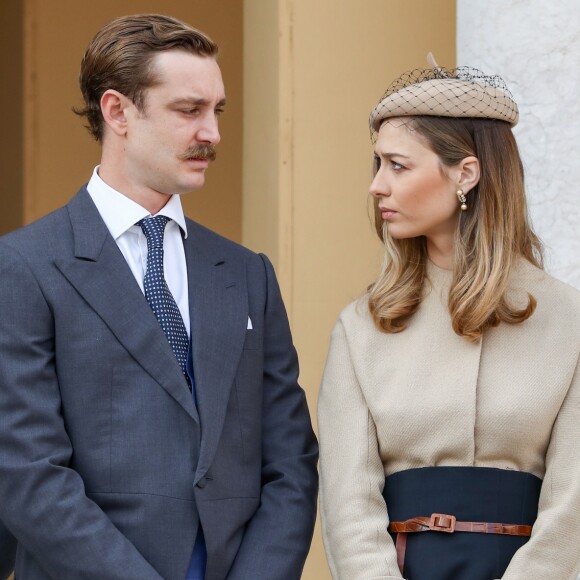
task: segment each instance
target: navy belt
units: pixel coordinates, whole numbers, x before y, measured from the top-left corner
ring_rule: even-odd
[[[402,575],[407,556],[409,578],[433,577],[421,571],[424,562],[436,557],[438,561],[449,562],[449,570],[455,571],[452,576],[441,569],[441,578],[454,577],[476,578],[501,577],[515,551],[529,538],[537,514],[539,495],[542,481],[531,473],[491,468],[463,467],[430,467],[402,471],[387,477],[383,493],[389,515],[389,532],[396,535],[397,560]],[[464,532],[516,537],[501,545],[485,541],[482,550],[477,543],[463,541],[459,543],[443,539],[442,536],[463,535]],[[420,532],[436,532],[436,541],[415,541],[415,536],[431,535]],[[408,543],[408,534],[413,535],[413,541]],[[486,570],[479,575],[479,569]],[[462,553],[454,554],[458,550]]]

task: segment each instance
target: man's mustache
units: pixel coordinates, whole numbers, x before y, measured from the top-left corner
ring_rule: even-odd
[[[217,154],[214,146],[210,145],[203,144],[199,144],[190,148],[178,157],[184,160],[204,160],[215,161]]]

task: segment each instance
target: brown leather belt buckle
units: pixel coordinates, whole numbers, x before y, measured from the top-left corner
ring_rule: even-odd
[[[429,523],[429,530],[443,532],[448,533],[452,533],[455,531],[456,517],[452,515],[445,514],[433,513],[430,518]]]

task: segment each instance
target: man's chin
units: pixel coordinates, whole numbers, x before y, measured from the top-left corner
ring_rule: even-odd
[[[205,178],[204,171],[198,171],[193,174],[190,173],[189,178],[180,183],[176,189],[175,193],[177,193],[181,195],[186,193],[193,192],[201,188],[205,183]]]

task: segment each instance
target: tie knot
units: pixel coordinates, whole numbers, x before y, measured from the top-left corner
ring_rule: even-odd
[[[146,237],[149,248],[156,247],[163,247],[164,230],[170,218],[162,215],[158,215],[153,217],[141,220],[137,223],[141,228]]]

